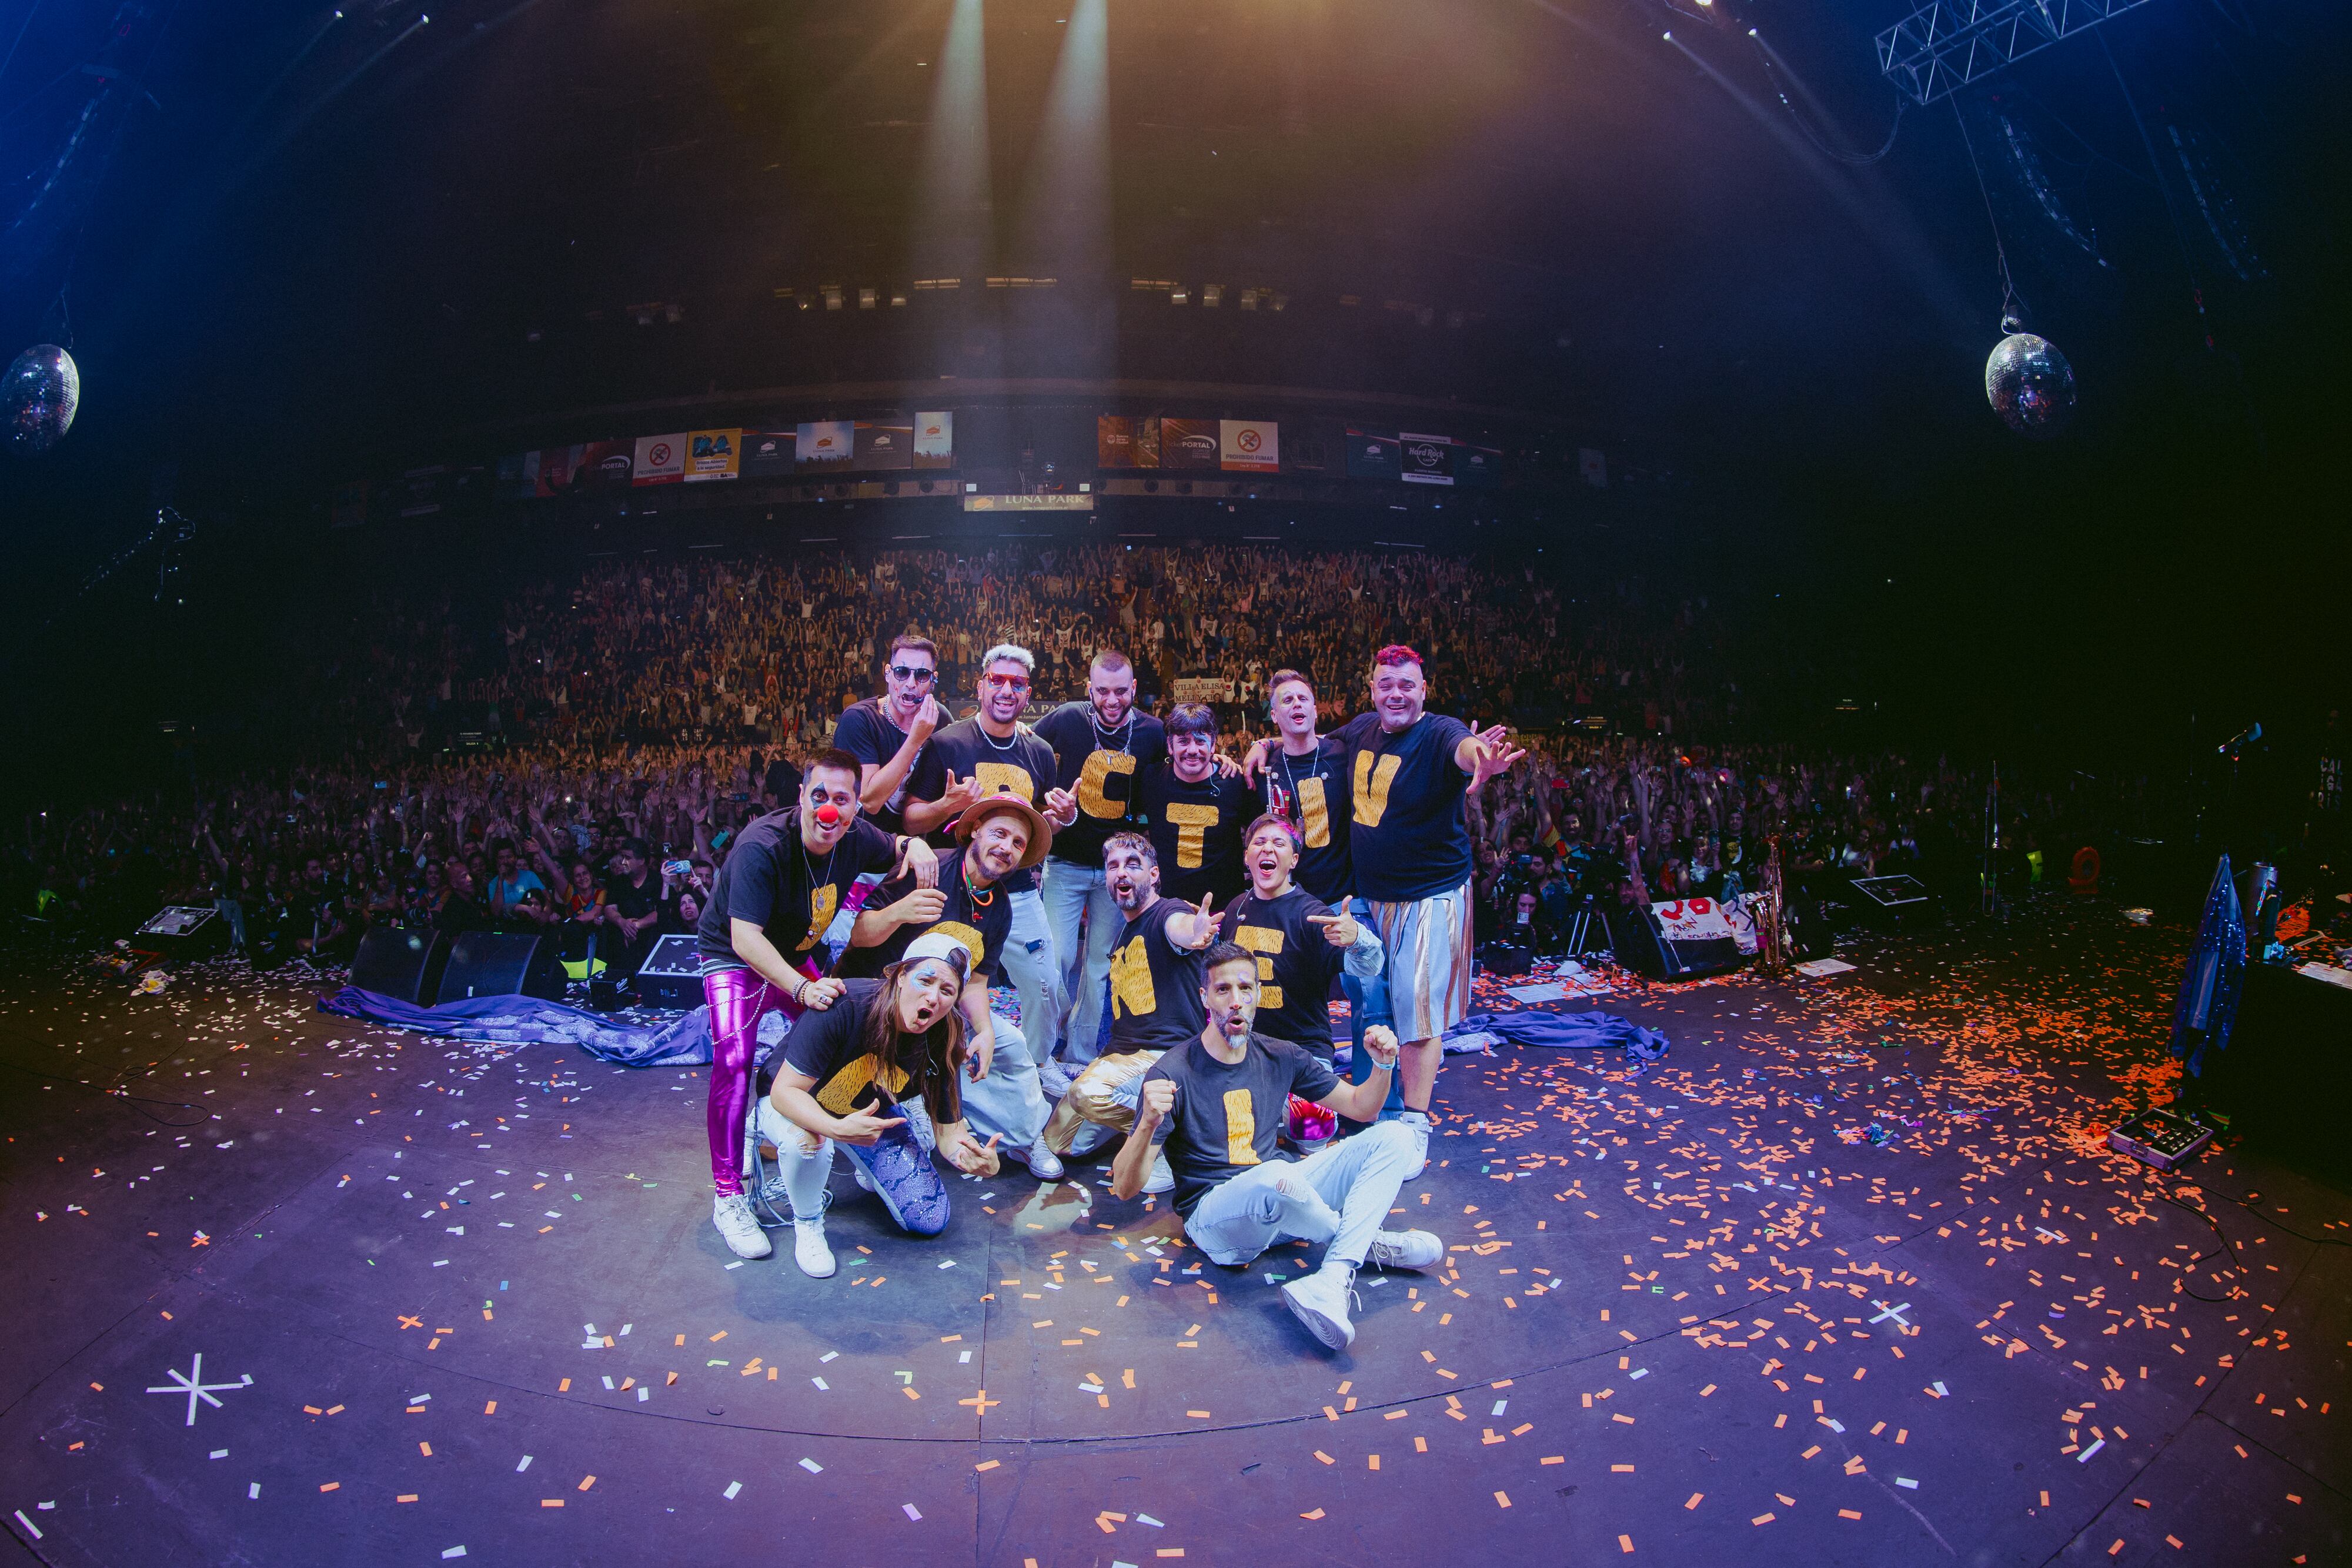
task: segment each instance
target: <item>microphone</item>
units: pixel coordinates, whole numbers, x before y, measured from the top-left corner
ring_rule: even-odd
[[[2263,734],[2262,727],[2257,720],[2217,747],[2217,755],[2227,755],[2245,745],[2260,739]]]

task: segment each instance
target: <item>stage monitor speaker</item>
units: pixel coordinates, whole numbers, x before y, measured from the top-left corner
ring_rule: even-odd
[[[1693,978],[1735,969],[1744,959],[1727,921],[1709,900],[1695,899],[1605,913],[1612,951],[1618,962],[1651,978],[1671,980]]]
[[[226,950],[230,939],[228,924],[214,906],[195,905],[190,906],[166,905],[138,929],[133,946],[173,960],[187,960],[209,956]]]
[[[670,935],[660,937],[634,977],[634,986],[643,1006],[663,1009],[690,1009],[702,1005],[704,998],[697,936],[690,935]]]
[[[520,994],[551,1001],[562,1001],[566,979],[553,944],[539,936],[525,934],[478,932],[462,933],[454,939],[437,998],[442,1002],[475,998]]]
[[[1477,964],[1485,972],[1505,978],[1525,977],[1532,971],[1533,953],[1527,944],[1493,939],[1478,946],[1475,955]]]
[[[436,1001],[449,956],[449,943],[446,935],[434,929],[373,926],[362,936],[350,970],[351,986],[415,1005],[429,1007]]]

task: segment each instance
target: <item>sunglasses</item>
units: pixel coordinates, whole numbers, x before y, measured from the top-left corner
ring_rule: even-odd
[[[992,674],[984,676],[985,683],[992,687],[1012,690],[1027,690],[1032,684],[1027,677],[1021,676],[1003,675]]]
[[[936,678],[938,671],[932,669],[893,664],[887,667],[887,674],[901,681],[927,683]]]

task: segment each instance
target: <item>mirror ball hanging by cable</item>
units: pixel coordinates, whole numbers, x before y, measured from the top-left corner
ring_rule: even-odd
[[[0,383],[0,421],[5,421],[5,440],[11,450],[22,455],[38,455],[55,445],[69,430],[78,408],[79,387],[79,370],[68,350],[54,344],[41,344],[26,350],[13,361]]]
[[[2052,439],[2065,430],[2076,409],[2076,392],[2073,370],[2063,355],[2045,340],[2032,333],[2012,330],[1992,351],[1986,364],[1985,387],[1991,406],[2011,431],[2036,440]]]

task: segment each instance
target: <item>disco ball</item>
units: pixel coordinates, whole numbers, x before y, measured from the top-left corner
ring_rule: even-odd
[[[12,450],[22,455],[38,455],[55,445],[70,429],[79,403],[79,382],[77,365],[67,350],[52,344],[40,344],[26,350],[14,361],[0,382],[0,422],[5,422],[5,440]]]
[[[2042,337],[2016,330],[1997,345],[1987,361],[1985,377],[1986,393],[1992,408],[2012,431],[2032,439],[2050,439],[2063,432],[2077,408],[2074,371],[2063,355]]]

